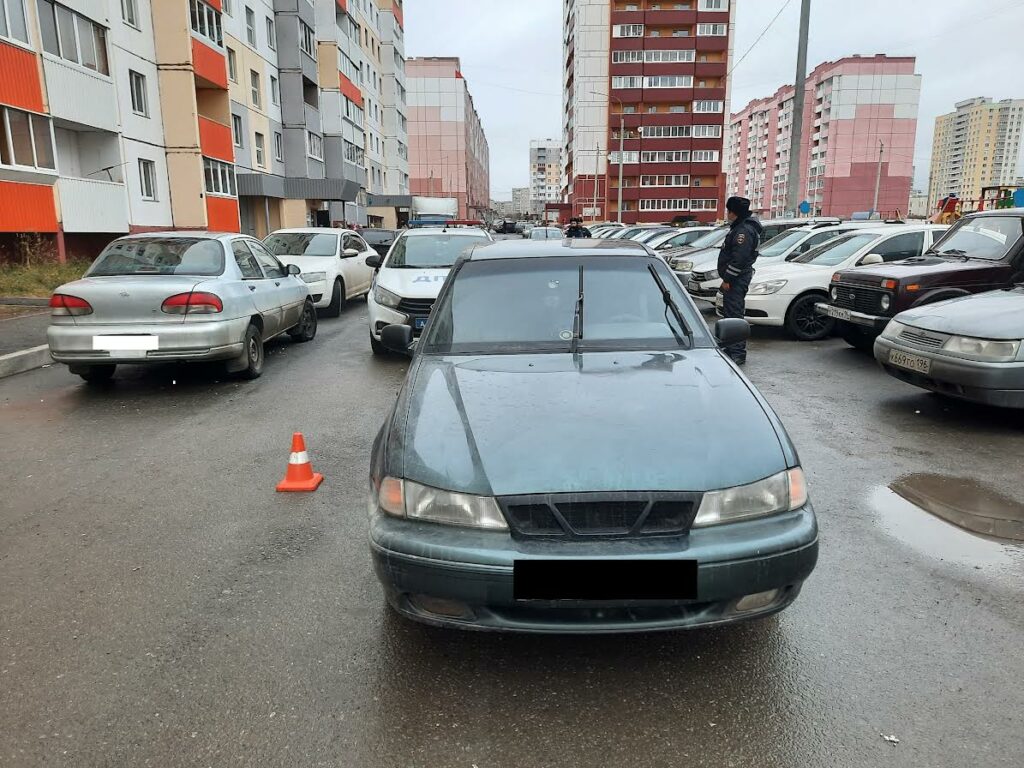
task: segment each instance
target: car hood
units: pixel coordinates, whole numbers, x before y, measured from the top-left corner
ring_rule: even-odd
[[[759,262],[755,262],[755,273],[753,282],[763,282],[767,280],[782,279],[790,279],[802,276],[808,276],[813,274],[826,273],[831,276],[837,267],[782,261],[773,261],[761,266]]]
[[[330,272],[332,267],[337,264],[337,260],[331,257],[311,256],[279,255],[277,258],[283,263],[287,265],[297,265],[303,273],[320,272]]]
[[[436,298],[451,268],[435,269],[427,269],[383,268],[378,273],[376,281],[380,286],[402,297],[411,298]]]
[[[921,277],[948,272],[962,273],[967,270],[986,270],[996,266],[999,262],[974,259],[966,261],[958,258],[945,258],[928,254],[916,257],[887,263],[883,265],[875,265],[860,267],[844,272],[844,279],[849,278],[851,282],[869,282],[876,285],[879,280],[887,278],[900,280]]]
[[[496,495],[625,490],[705,490],[745,484],[784,470],[793,454],[783,430],[744,378],[713,348],[674,352],[585,352],[575,359],[569,354],[449,357],[424,355],[417,358],[397,407],[389,445],[388,472],[431,486],[481,495]]]
[[[1009,339],[1018,340],[1024,338],[1024,286],[1009,290],[1000,290],[969,296],[959,297],[904,311],[895,317],[898,322],[935,332],[991,339]]]

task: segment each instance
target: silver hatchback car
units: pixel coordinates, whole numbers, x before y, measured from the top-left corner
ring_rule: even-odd
[[[228,370],[254,379],[263,372],[264,342],[286,332],[297,342],[311,341],[316,335],[317,317],[306,283],[300,280],[298,267],[285,267],[259,240],[244,235],[194,232],[168,232],[121,237],[108,245],[92,264],[82,279],[60,286],[50,298],[52,318],[47,334],[51,356],[90,383],[110,380],[118,364],[226,360]]]

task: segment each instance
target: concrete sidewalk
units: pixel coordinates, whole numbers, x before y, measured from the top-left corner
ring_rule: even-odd
[[[50,318],[49,308],[41,307],[37,311],[14,317],[0,319],[0,378],[36,368],[48,363],[52,362],[47,348],[46,331]]]

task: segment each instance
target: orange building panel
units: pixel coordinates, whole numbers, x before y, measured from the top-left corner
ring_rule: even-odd
[[[225,55],[219,51],[201,42],[193,37],[191,41],[192,49],[193,67],[196,75],[224,90],[228,88],[227,66]]]
[[[215,232],[240,232],[239,208],[237,199],[233,198],[207,195],[206,199],[207,217],[207,230]]]
[[[58,226],[53,186],[0,181],[0,232],[57,232]]]
[[[343,73],[339,72],[339,77],[340,89],[347,98],[361,108],[363,107],[363,96],[359,88],[346,77]]]
[[[402,7],[396,2],[393,2],[391,9],[400,28],[404,29],[404,19]]]
[[[219,12],[222,12],[223,8],[222,7],[222,0],[204,0],[207,4],[211,6]]]
[[[221,160],[231,163],[234,163],[233,144],[231,131],[229,127],[205,117],[198,117],[201,152],[205,156]]]
[[[35,112],[44,112],[44,105],[39,71],[35,54],[21,48],[0,41],[0,103]]]

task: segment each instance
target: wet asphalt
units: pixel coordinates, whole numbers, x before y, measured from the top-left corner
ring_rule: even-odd
[[[355,303],[337,320],[324,320],[313,344],[274,343],[262,379],[241,384],[206,368],[124,369],[109,389],[89,389],[59,365],[0,380],[0,689],[0,766],[851,766],[1019,766],[1024,763],[1024,606],[1022,549],[979,539],[909,505],[885,487],[915,472],[969,478],[1008,498],[1023,502],[1024,415],[943,400],[888,378],[866,357],[836,340],[801,345],[769,332],[756,332],[746,372],[779,412],[800,452],[822,528],[820,563],[794,606],[770,620],[709,630],[621,637],[519,637],[445,631],[409,624],[386,611],[367,552],[365,497],[368,451],[406,371],[403,361],[373,359],[368,344],[365,306]],[[315,468],[328,478],[316,495],[276,495],[294,429],[304,431]]]

